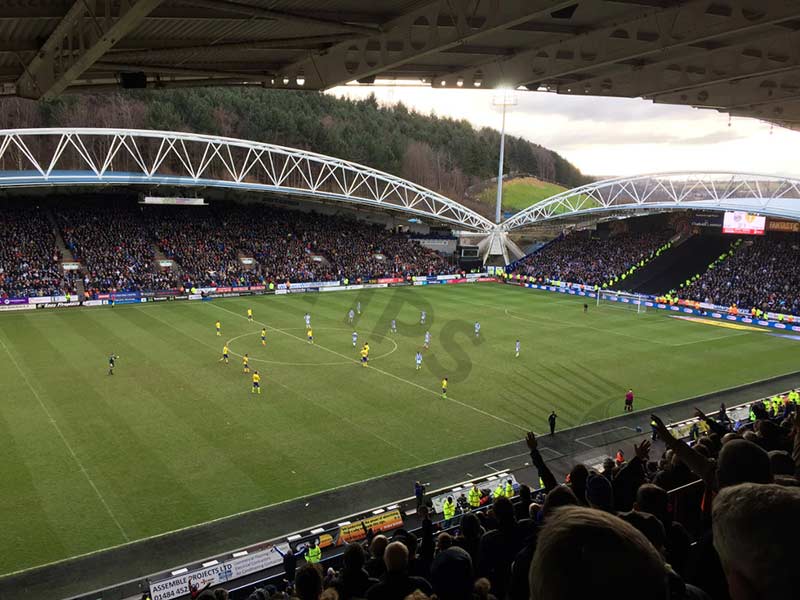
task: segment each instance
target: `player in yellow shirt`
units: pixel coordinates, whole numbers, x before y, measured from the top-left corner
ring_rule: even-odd
[[[365,344],[360,352],[361,357],[361,361],[362,367],[368,367],[369,348],[368,344]]]
[[[220,321],[216,321],[215,325],[216,329],[216,334],[217,336],[221,336],[221,323]]]
[[[242,357],[243,369],[243,373],[246,373],[245,374],[250,372],[249,363],[249,357],[247,353]]]
[[[446,377],[442,380],[441,384],[442,388],[442,398],[445,399],[447,398],[448,378]]]
[[[229,363],[229,349],[226,343],[223,348],[222,358],[221,356],[220,361],[221,362],[225,361],[225,365]]]
[[[253,312],[251,308],[248,308],[247,311],[247,317],[249,322],[252,322],[253,320]]]
[[[252,384],[251,393],[256,393],[261,394],[260,381],[260,376],[258,371],[254,371],[252,377]]]
[[[261,344],[262,346],[266,346],[266,338],[267,332],[265,328],[262,328],[261,333]]]
[[[311,328],[307,329],[307,335],[308,343],[313,344],[313,332]]]

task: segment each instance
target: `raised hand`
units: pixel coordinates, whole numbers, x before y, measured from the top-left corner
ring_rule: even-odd
[[[528,448],[532,451],[538,449],[538,441],[535,435],[531,430],[526,435],[526,441]]]
[[[637,458],[644,463],[648,462],[651,445],[650,441],[644,439],[638,446],[634,444],[634,451]]]

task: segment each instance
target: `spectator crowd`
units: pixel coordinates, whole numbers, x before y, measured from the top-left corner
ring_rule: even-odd
[[[688,442],[675,437],[657,416],[652,415],[652,437],[664,442],[663,454],[651,458],[654,446],[646,438],[635,445],[628,461],[621,450],[596,471],[578,463],[560,484],[539,452],[539,439],[531,432],[525,438],[543,489],[538,493],[521,484],[514,502],[505,494],[497,494],[488,511],[464,509],[462,513],[441,523],[431,520],[430,503],[418,509],[422,528],[415,533],[402,528],[387,536],[368,532],[366,542],[347,544],[336,568],[313,561],[304,563],[301,552],[284,555],[285,582],[254,589],[247,600],[321,599],[412,600],[583,600],[590,598],[633,600],[743,600],[796,598],[800,585],[800,572],[790,565],[800,532],[800,413],[797,406],[798,393],[752,404],[750,420],[733,423],[723,404],[715,417],[695,411],[704,431]],[[227,591],[199,590],[199,598],[227,598]]]
[[[594,286],[612,283],[617,277],[626,273],[634,266],[647,259],[669,239],[671,232],[663,232],[636,233],[626,232],[618,234],[608,239],[595,239],[581,232],[565,235],[549,243],[536,252],[517,263],[516,273],[540,278]]]
[[[93,206],[62,208],[55,213],[65,245],[84,266],[83,284],[87,293],[114,291],[139,291],[175,287],[175,278],[168,271],[163,272],[156,267],[153,243],[137,209],[128,207],[116,207]]]
[[[404,235],[377,225],[333,215],[284,210],[258,205],[225,205],[201,208],[173,207],[141,207],[123,203],[82,202],[60,207],[53,212],[65,245],[83,268],[83,283],[87,293],[157,290],[181,287],[231,286],[290,281],[297,282],[363,278],[402,277],[455,272],[456,267],[442,256]],[[28,209],[2,210],[0,216],[6,240],[0,249],[0,294],[8,296],[51,295],[64,290],[67,283],[61,269],[53,229],[43,211]],[[176,269],[163,268],[156,259],[159,252],[176,263]],[[243,265],[242,258],[254,258],[253,265]]]
[[[734,305],[747,310],[754,308],[764,311],[800,315],[800,271],[797,267],[800,262],[800,245],[794,237],[761,237],[739,245],[731,255],[707,271],[680,292],[682,298],[726,306]]]
[[[394,233],[379,225],[365,223],[338,216],[274,209],[261,206],[229,206],[219,210],[191,211],[169,208],[146,211],[146,219],[159,245],[168,257],[175,259],[182,268],[184,285],[242,285],[290,280],[296,282],[344,279],[392,277],[453,272],[454,268],[442,256],[410,240],[406,235]],[[246,268],[239,259],[244,256],[256,260],[253,268]]]
[[[57,248],[54,233],[45,213],[37,208],[7,207],[0,211],[0,230],[2,237],[0,244],[0,298],[57,295],[65,291],[74,291],[68,277],[64,274],[60,264],[61,256]]]

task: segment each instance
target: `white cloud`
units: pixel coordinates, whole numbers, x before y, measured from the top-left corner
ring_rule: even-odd
[[[518,104],[507,117],[506,131],[559,152],[587,174],[603,176],[686,170],[736,171],[784,175],[800,175],[794,153],[800,144],[800,132],[781,129],[753,119],[733,119],[730,124],[727,116],[715,111],[657,104],[645,100],[570,96],[533,92],[517,92]],[[396,86],[392,87],[341,87],[331,90],[332,94],[358,99],[373,93],[382,104],[393,104],[400,101],[419,112],[467,120],[476,127],[500,127],[500,111],[491,105],[495,92],[488,90],[438,90],[425,87]]]

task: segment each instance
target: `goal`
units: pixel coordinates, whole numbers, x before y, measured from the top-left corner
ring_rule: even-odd
[[[641,313],[647,312],[647,308],[645,303],[647,296],[640,294],[634,294],[625,292],[609,290],[600,290],[597,295],[597,306],[601,305],[626,310],[630,310]]]

